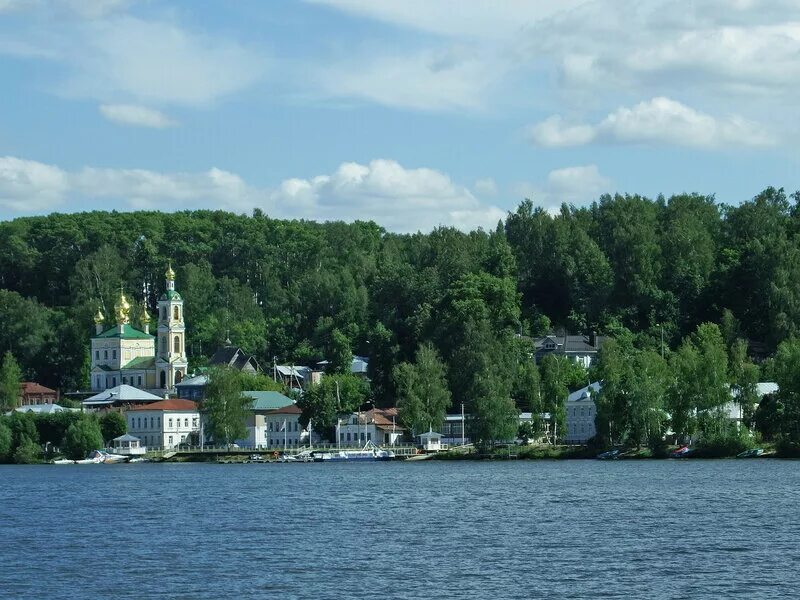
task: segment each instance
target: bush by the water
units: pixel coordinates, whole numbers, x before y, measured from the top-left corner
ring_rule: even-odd
[[[92,417],[85,417],[69,426],[66,433],[63,450],[67,457],[74,460],[78,460],[86,457],[89,452],[103,447],[103,440],[100,427],[96,419]]]

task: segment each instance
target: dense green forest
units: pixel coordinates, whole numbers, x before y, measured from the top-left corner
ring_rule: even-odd
[[[800,307],[800,218],[795,197],[771,188],[739,206],[718,205],[711,196],[682,195],[652,200],[638,196],[606,196],[588,207],[565,206],[555,217],[525,201],[493,231],[462,232],[441,226],[428,234],[400,235],[389,233],[374,223],[321,223],[272,219],[257,211],[251,216],[207,211],[57,214],[0,222],[0,354],[10,349],[28,377],[66,390],[84,386],[88,343],[97,307],[109,316],[121,283],[138,304],[145,300],[153,313],[168,259],[177,266],[178,286],[186,301],[189,354],[198,365],[228,336],[267,365],[274,360],[303,364],[325,357],[335,337],[344,335],[354,353],[371,357],[375,394],[393,396],[390,373],[397,363],[412,360],[421,343],[432,342],[447,362],[458,354],[460,343],[485,324],[492,335],[502,330],[537,334],[559,325],[575,333],[594,331],[615,335],[626,328],[636,333],[638,346],[659,345],[661,328],[670,347],[704,321],[720,322],[726,308],[738,322],[742,336],[775,349],[780,341],[796,332]]]
[[[588,207],[564,206],[553,216],[526,200],[492,231],[463,232],[445,226],[413,235],[393,234],[370,222],[324,223],[272,219],[257,210],[250,216],[210,211],[58,214],[0,222],[0,354],[11,351],[26,377],[67,391],[87,387],[88,345],[97,308],[110,315],[121,284],[139,311],[145,302],[152,313],[162,288],[164,267],[170,260],[177,269],[177,287],[186,299],[187,345],[193,367],[202,365],[227,336],[267,366],[275,359],[282,363],[309,364],[326,357],[342,361],[350,352],[370,357],[371,396],[380,405],[395,405],[400,387],[406,397],[420,380],[412,366],[447,380],[439,403],[473,401],[472,409],[479,412],[483,401],[494,407],[560,410],[546,401],[587,380],[585,373],[562,374],[557,364],[531,368],[526,337],[561,328],[577,333],[594,331],[616,337],[620,362],[647,370],[661,349],[662,334],[667,351],[676,350],[670,368],[692,370],[692,352],[702,355],[708,343],[726,348],[726,369],[738,362],[744,379],[754,378],[745,354],[755,346],[772,353],[796,333],[800,306],[800,212],[797,196],[772,187],[735,207],[718,204],[713,197],[687,194],[654,200],[634,195],[604,196]],[[610,382],[618,375],[608,371],[614,360],[610,349],[601,366]],[[718,324],[714,333],[698,326],[707,322]]]

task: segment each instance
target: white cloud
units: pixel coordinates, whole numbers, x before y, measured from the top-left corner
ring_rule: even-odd
[[[307,0],[314,3],[326,5],[354,15],[373,19],[396,25],[448,36],[465,36],[479,38],[505,37],[520,31],[531,24],[581,4],[587,0],[560,0],[556,3],[549,0],[503,0],[497,1],[473,0],[469,1],[459,0],[406,0],[399,2],[392,0]]]
[[[55,78],[54,91],[70,97],[93,98],[107,104],[139,104],[205,106],[249,87],[262,78],[267,68],[267,60],[260,52],[233,39],[191,31],[170,20],[142,19],[119,12],[128,3],[109,1],[98,4],[75,2],[74,7],[85,6],[75,19],[44,18],[30,19],[17,35],[7,35],[0,43],[0,52],[24,59],[46,59],[63,67],[62,76]],[[73,10],[72,3],[62,1],[55,4],[63,10]],[[48,16],[47,3],[42,2],[40,12]]]
[[[598,196],[604,193],[610,193],[614,184],[611,179],[601,174],[597,165],[590,165],[566,167],[550,171],[542,183],[521,182],[515,185],[512,190],[517,196],[531,199],[535,204],[544,208],[552,214],[558,213],[562,203],[581,205],[596,200]]]
[[[43,163],[7,157],[0,159],[0,206],[10,214],[28,214],[45,212],[66,206],[73,210],[95,208],[180,210],[192,208],[215,208],[246,212],[258,207],[278,217],[323,220],[373,220],[390,230],[406,232],[431,229],[439,225],[452,225],[463,228],[492,227],[506,212],[497,207],[480,202],[469,190],[456,184],[446,175],[436,170],[425,168],[407,169],[392,160],[373,160],[369,164],[343,163],[331,174],[312,177],[287,179],[272,189],[253,187],[237,174],[215,168],[199,173],[164,173],[142,169],[117,169],[88,167],[71,172]]]
[[[358,56],[329,64],[311,71],[312,79],[324,94],[334,97],[354,98],[369,101],[386,106],[428,111],[451,110],[477,111],[484,108],[489,90],[503,75],[503,68],[495,64],[491,57],[460,47],[447,47],[442,49],[392,55]]]
[[[357,220],[374,220],[391,230],[400,231],[429,230],[438,225],[453,225],[461,227],[483,226],[490,227],[496,223],[496,214],[505,213],[496,207],[484,205],[464,187],[457,185],[446,175],[436,170],[424,168],[406,169],[395,161],[379,159],[364,165],[356,163],[343,163],[333,174],[318,176],[307,180],[295,179],[284,181],[279,188],[270,194],[270,199],[275,206],[301,204],[305,216],[311,218]]]
[[[162,112],[144,106],[125,104],[102,104],[99,108],[102,115],[107,119],[118,124],[161,129],[171,127],[178,124]]]
[[[176,25],[165,22],[147,21],[126,16],[92,22],[83,26],[85,44],[83,48],[68,57],[72,73],[63,87],[66,93],[104,99],[110,97],[132,97],[146,102],[191,105],[204,105],[250,86],[264,73],[265,63],[260,57],[234,41],[191,33]]]
[[[554,116],[529,128],[529,137],[534,144],[546,147],[560,147],[584,145],[595,141],[611,143],[659,143],[706,148],[713,148],[727,146],[763,146],[775,143],[774,138],[759,125],[738,116],[719,118],[697,111],[683,104],[665,97],[658,97],[651,100],[642,102],[632,107],[621,107],[607,116],[600,122],[594,125],[567,123],[561,116]]]
[[[42,211],[51,210],[62,202],[69,187],[67,174],[58,167],[7,156],[0,158],[0,206],[15,212]]]

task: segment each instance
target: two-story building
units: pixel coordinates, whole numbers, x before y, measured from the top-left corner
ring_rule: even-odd
[[[399,425],[396,408],[379,409],[375,408],[364,412],[358,412],[340,416],[336,434],[339,444],[343,446],[363,446],[370,441],[377,445],[396,445],[407,431]]]
[[[175,448],[182,443],[186,443],[189,435],[195,433],[199,436],[200,424],[200,415],[196,403],[192,401],[183,399],[166,399],[146,405],[134,407],[125,412],[128,428],[128,433],[140,439],[143,445],[149,448],[157,448],[170,449]]]

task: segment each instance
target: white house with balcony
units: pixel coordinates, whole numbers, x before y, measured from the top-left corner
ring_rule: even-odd
[[[170,449],[176,448],[180,443],[186,443],[189,435],[200,431],[200,415],[196,403],[192,401],[183,399],[168,399],[142,406],[133,407],[125,412],[129,434],[138,438],[144,446],[149,448]]]
[[[600,382],[594,382],[570,394],[567,399],[566,406],[566,432],[556,434],[561,436],[567,444],[584,444],[596,434],[595,422],[596,408],[594,398],[602,387]]]

